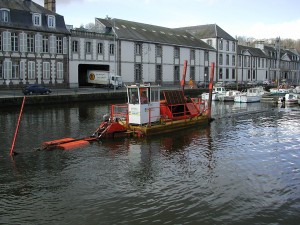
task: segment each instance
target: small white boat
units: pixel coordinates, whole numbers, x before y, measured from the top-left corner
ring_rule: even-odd
[[[291,88],[282,88],[278,87],[280,88],[272,88],[269,90],[271,94],[275,95],[277,94],[281,95],[279,94],[284,94],[293,92],[293,89]]]
[[[293,90],[293,92],[299,94],[300,92],[300,86],[296,86]]]
[[[219,101],[218,96],[223,95],[225,95],[226,91],[225,87],[223,87],[215,86],[217,87],[213,87],[212,94],[212,101],[217,101],[218,99]],[[201,97],[203,101],[204,100],[208,100],[209,96],[209,93],[202,93]]]
[[[225,94],[226,95],[219,95],[218,98],[219,101],[234,101],[234,98],[239,95],[241,94],[241,92],[237,90],[228,90],[230,91],[226,91]]]
[[[246,93],[241,94],[237,96],[235,96],[234,101],[235,102],[249,103],[252,102],[260,102],[261,99],[263,94],[266,93],[263,88],[264,87],[255,87],[253,88],[249,88]]]
[[[294,93],[289,93],[285,94],[282,98],[281,96],[278,100],[278,104],[285,104],[287,105],[298,104],[298,102],[300,99],[298,94]]]

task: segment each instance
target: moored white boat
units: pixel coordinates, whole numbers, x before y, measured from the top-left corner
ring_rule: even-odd
[[[261,100],[262,96],[265,92],[263,88],[264,87],[255,87],[253,88],[249,88],[246,93],[241,94],[237,96],[235,96],[234,101],[235,102],[241,102],[246,103],[255,102],[259,102]]]
[[[234,98],[237,96],[241,94],[241,92],[237,90],[228,90],[230,91],[226,91],[224,95],[219,95],[218,98],[219,101],[234,101]]]
[[[219,101],[218,96],[223,95],[225,95],[226,91],[225,87],[223,87],[215,86],[217,87],[213,87],[212,94],[212,101],[218,101],[218,99]],[[204,100],[208,100],[209,98],[209,93],[202,93],[201,97],[203,101]]]
[[[298,94],[294,93],[289,93],[285,94],[282,98],[281,96],[278,100],[278,104],[285,104],[287,105],[298,104],[298,103],[300,99]]]

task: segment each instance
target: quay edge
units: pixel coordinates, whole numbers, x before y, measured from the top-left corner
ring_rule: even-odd
[[[53,93],[49,95],[30,95],[26,96],[26,101],[25,105],[36,106],[34,105],[42,106],[54,104],[70,103],[83,102],[99,102],[118,101],[126,99],[126,92],[113,92],[105,93],[107,92],[91,93],[82,93],[81,94],[79,90],[77,93],[61,94],[57,93]],[[0,95],[0,108],[11,106],[19,106],[22,104],[23,96],[9,96],[1,97]],[[195,97],[202,94],[203,92],[208,91],[205,89],[185,89],[185,96]]]

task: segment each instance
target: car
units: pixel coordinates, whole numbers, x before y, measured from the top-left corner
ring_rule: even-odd
[[[24,87],[22,91],[24,94],[25,95],[30,94],[28,95],[37,94],[50,94],[52,91],[48,88],[44,87],[43,85],[34,84],[32,85],[28,85]]]
[[[263,83],[263,85],[270,85],[271,84],[269,80],[264,80]]]
[[[204,88],[206,85],[207,84],[203,81],[199,81],[197,84],[197,87],[200,88]]]

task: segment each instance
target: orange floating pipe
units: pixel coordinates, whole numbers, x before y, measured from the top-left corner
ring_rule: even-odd
[[[84,140],[77,140],[79,141],[74,141],[61,144],[57,145],[56,147],[63,150],[71,150],[77,148],[83,147],[89,145],[89,142]]]
[[[14,147],[16,139],[18,132],[19,126],[21,119],[24,106],[25,102],[26,96],[24,96],[23,99],[19,115],[17,124],[13,140],[12,145],[10,151],[10,156],[12,156],[13,155]]]
[[[65,138],[56,140],[44,142],[41,144],[46,146],[49,145],[54,145],[67,142],[75,140],[74,138]]]

